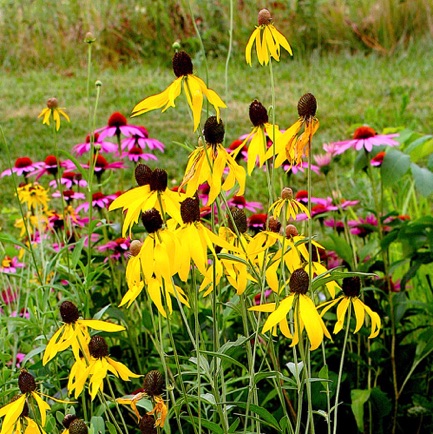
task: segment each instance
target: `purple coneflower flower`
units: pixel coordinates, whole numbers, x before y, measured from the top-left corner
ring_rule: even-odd
[[[96,192],[92,194],[92,207],[94,208],[101,209],[108,208],[111,203],[118,197],[118,194],[116,194],[106,195],[101,192]],[[89,210],[89,202],[84,202],[76,207],[76,211],[79,212],[83,210],[86,212]]]
[[[352,139],[333,143],[337,148],[336,155],[341,154],[347,150],[352,148],[358,151],[364,149],[368,152],[371,152],[374,146],[398,146],[399,142],[393,139],[399,136],[399,134],[392,134],[382,135],[378,134],[374,129],[368,126],[361,126],[355,130],[354,134]]]
[[[122,153],[121,158],[125,158],[127,157],[130,161],[137,162],[140,160],[146,160],[144,161],[152,160],[156,161],[158,160],[156,156],[150,153],[144,153],[142,148],[139,146],[134,146],[131,148],[127,150],[129,151]]]
[[[11,257],[7,255],[5,255],[1,263],[0,272],[5,273],[16,273],[18,268],[22,268],[25,267],[25,263],[20,263],[17,257]]]
[[[118,112],[115,112],[109,117],[107,126],[100,128],[94,132],[99,134],[99,140],[103,140],[107,137],[116,137],[120,138],[121,134],[127,137],[143,133],[141,132],[140,127],[132,125],[127,125],[127,120],[125,116]]]
[[[98,246],[97,249],[98,251],[103,252],[111,251],[109,258],[112,259],[119,260],[122,256],[126,259],[129,255],[130,241],[128,238],[118,238],[115,240],[110,241],[103,245]]]
[[[251,212],[256,213],[259,209],[263,209],[263,205],[259,202],[248,201],[248,203],[246,200],[244,196],[238,196],[234,195],[232,198],[228,199],[227,204],[228,202],[229,207],[234,206],[238,208],[245,209]]]
[[[86,180],[82,178],[81,172],[66,171],[61,175],[60,182],[60,183],[66,187],[66,189],[70,189],[74,186],[82,187],[86,187],[87,186],[87,182]],[[52,187],[56,187],[57,183],[55,179],[48,184]]]
[[[32,161],[29,157],[21,157],[16,159],[14,166],[10,169],[6,169],[1,173],[0,177],[9,176],[13,173],[19,176],[27,176],[41,167],[42,163],[38,162],[34,163]]]
[[[95,132],[94,135],[94,146],[98,148],[100,153],[116,153],[118,150],[118,146],[114,143],[102,140],[99,133]],[[86,136],[86,142],[75,145],[72,150],[76,155],[80,156],[87,152],[89,152],[91,148],[91,136],[90,134]]]
[[[129,150],[133,148],[134,146],[138,146],[143,149],[147,147],[148,149],[153,150],[158,150],[164,152],[165,145],[161,142],[154,138],[150,138],[148,132],[146,128],[142,126],[136,126],[140,130],[140,134],[134,134],[122,140],[122,150],[128,149]]]

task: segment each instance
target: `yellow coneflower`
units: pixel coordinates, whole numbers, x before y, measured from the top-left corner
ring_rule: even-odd
[[[38,118],[43,117],[43,124],[50,125],[50,117],[52,116],[56,126],[56,131],[60,130],[61,116],[63,116],[70,123],[70,119],[64,109],[58,107],[58,101],[55,97],[48,99],[46,108],[44,108],[38,116]]]

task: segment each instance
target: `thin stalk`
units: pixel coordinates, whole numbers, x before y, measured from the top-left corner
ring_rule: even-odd
[[[350,327],[351,313],[352,304],[350,301],[348,309],[345,334],[343,345],[341,352],[340,366],[339,369],[336,387],[335,403],[334,410],[334,417],[333,434],[337,434],[338,418],[337,420],[338,413],[339,401],[339,397],[341,382],[343,371],[344,361],[346,348],[348,339],[348,335]]]

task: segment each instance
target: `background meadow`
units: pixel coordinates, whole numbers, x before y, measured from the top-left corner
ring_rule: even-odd
[[[17,379],[23,366],[36,378],[39,391],[68,403],[47,399],[51,407],[45,427],[46,433],[68,432],[63,417],[72,413],[84,421],[90,432],[184,432],[249,433],[294,432],[367,432],[430,432],[433,425],[432,379],[433,327],[431,268],[433,261],[432,193],[433,189],[432,92],[433,8],[432,0],[392,1],[315,0],[278,2],[168,1],[59,1],[52,4],[35,0],[26,5],[0,0],[0,127],[0,173],[11,167],[19,156],[39,161],[60,152],[71,153],[74,145],[84,142],[90,130],[104,127],[112,113],[120,112],[133,124],[145,126],[150,136],[165,144],[164,153],[154,152],[158,160],[144,163],[167,170],[169,187],[180,185],[190,151],[197,145],[197,134],[192,132],[190,111],[183,95],[164,114],[158,110],[130,119],[131,108],[141,100],[166,88],[174,78],[171,62],[174,42],[191,55],[195,74],[207,82],[228,105],[221,113],[225,128],[225,147],[251,131],[248,107],[256,98],[269,110],[275,97],[276,124],[286,129],[298,119],[297,102],[308,91],[317,98],[320,127],[312,141],[312,156],[324,154],[323,145],[349,139],[357,127],[369,124],[378,134],[400,133],[398,148],[379,147],[371,153],[345,152],[335,157],[326,169],[313,174],[313,189],[309,196],[358,201],[354,208],[315,214],[312,232],[345,272],[376,273],[377,279],[363,276],[363,300],[382,317],[381,336],[370,341],[368,327],[348,337],[341,332],[321,349],[311,352],[309,362],[289,346],[287,337],[258,334],[264,321],[247,310],[267,288],[265,276],[259,284],[250,280],[245,295],[234,293],[231,281],[223,280],[215,296],[191,298],[192,309],[184,311],[179,300],[169,321],[164,320],[143,291],[129,309],[117,306],[128,288],[124,275],[130,247],[117,247],[115,259],[99,246],[121,238],[121,212],[94,208],[95,223],[78,228],[73,237],[60,231],[30,254],[25,235],[15,225],[23,211],[17,199],[13,177],[0,177],[0,255],[2,259],[0,329],[0,406],[7,405],[18,392]],[[141,378],[126,383],[111,375],[112,385],[94,400],[84,393],[73,403],[66,384],[73,360],[70,349],[46,365],[41,362],[48,340],[61,324],[59,305],[65,298],[74,302],[84,318],[104,319],[126,327],[124,334],[99,333],[110,343],[110,356],[142,375],[158,369],[164,377],[163,393],[148,393],[138,404],[142,424],[138,426],[133,411],[114,400],[148,389]],[[282,50],[280,62],[273,62],[274,95],[269,82],[269,70],[254,62],[251,68],[245,62],[245,44],[257,24],[257,11],[269,7],[276,27],[286,36],[293,49],[293,58]],[[295,175],[279,170],[270,193],[265,171],[256,168],[253,177],[247,177],[245,200],[264,204],[255,213],[266,213],[267,202],[280,196],[282,187],[290,186],[295,194],[308,188],[307,170]],[[135,186],[134,163],[125,159],[125,169],[106,173],[94,182],[84,193],[107,192],[125,191]],[[63,121],[57,134],[37,117],[50,97],[56,97],[72,122]],[[165,427],[145,426],[146,412],[157,406],[160,394],[169,407]],[[6,257],[15,257],[27,265],[13,272],[4,270]],[[386,164],[373,170],[368,163],[380,151],[387,151]],[[329,218],[340,218],[345,225],[344,233],[323,223]],[[89,56],[89,45],[83,42],[88,31],[96,37]],[[197,287],[197,273],[188,279],[187,292]],[[144,228],[134,227],[134,237],[145,237]],[[299,221],[299,231],[306,236],[308,223]],[[332,325],[336,314],[327,313],[326,322]],[[309,369],[294,363],[298,355]],[[331,270],[330,255],[321,261]],[[60,214],[64,203],[52,201]],[[86,155],[78,159],[83,166],[90,161]],[[338,419],[333,402],[340,399]],[[318,289],[314,299],[319,303],[323,294]],[[347,223],[357,221],[357,234]],[[212,108],[205,104],[204,113],[212,114]],[[246,210],[248,220],[254,212]]]

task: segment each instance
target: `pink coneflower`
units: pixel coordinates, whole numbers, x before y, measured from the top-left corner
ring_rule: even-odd
[[[332,228],[338,233],[340,233],[344,232],[344,222],[340,220],[337,220],[333,218],[328,218],[323,221],[324,226]]]
[[[128,149],[129,150],[135,146],[138,146],[143,149],[147,148],[151,150],[158,150],[164,152],[165,145],[161,142],[154,138],[150,138],[148,132],[146,128],[142,126],[136,126],[140,130],[140,134],[135,134],[122,140],[122,150]]]
[[[106,195],[101,192],[96,192],[92,194],[92,207],[98,209],[102,209],[110,207],[108,206],[119,196],[116,194]],[[79,212],[83,210],[86,212],[89,210],[89,204],[88,202],[84,202],[76,207],[76,211]]]
[[[8,305],[12,303],[16,300],[18,296],[17,292],[12,290],[13,289],[9,287],[1,291],[0,295],[1,297],[1,299],[5,305]]]
[[[254,297],[254,303],[255,305],[259,305],[263,303],[264,300],[268,299],[268,297],[274,292],[270,289],[266,289],[268,290],[265,290],[263,300],[262,299],[261,294],[256,294]]]
[[[19,352],[16,355],[15,364],[16,368],[21,368],[21,365],[26,355],[26,354]],[[14,363],[11,361],[10,361],[6,363],[8,364],[6,365],[10,366]]]
[[[351,233],[360,237],[364,238],[371,233],[377,231],[378,221],[376,217],[372,214],[368,214],[365,218],[360,218],[357,220],[349,220],[347,225],[351,228],[350,231]]]
[[[41,166],[38,169],[31,173],[31,175],[36,175],[35,181],[37,180],[45,174],[49,174],[55,178],[57,174],[59,167],[67,167],[69,162],[65,162],[58,160],[56,156],[52,155],[48,155],[43,162],[37,163]]]
[[[10,169],[7,169],[1,173],[0,177],[9,176],[14,173],[19,176],[26,176],[40,168],[42,163],[38,162],[34,164],[29,157],[21,157],[16,159],[14,166]]]
[[[282,167],[284,171],[296,175],[298,172],[303,173],[305,172],[305,169],[308,169],[308,162],[305,161],[298,165],[291,165],[286,159],[286,162],[282,163]],[[313,164],[311,164],[311,171],[317,174],[321,173],[319,167]]]
[[[131,148],[127,150],[129,151],[122,153],[121,158],[125,158],[127,157],[130,161],[137,162],[140,160],[149,161],[147,160],[152,160],[157,161],[158,159],[156,156],[150,153],[144,153],[142,148],[139,146],[134,146]]]
[[[70,189],[74,186],[82,187],[86,187],[87,186],[87,182],[86,180],[82,178],[82,174],[80,172],[66,171],[61,175],[60,182],[60,183],[66,187],[66,189]],[[53,180],[48,184],[52,187],[56,187],[57,185],[56,180]]]
[[[331,158],[336,156],[337,155],[338,155],[337,151],[339,150],[339,147],[335,145],[337,144],[335,142],[333,143],[326,143],[322,146],[324,151],[331,156]]]
[[[249,229],[256,233],[263,231],[266,229],[266,224],[268,216],[267,214],[263,213],[257,213],[250,216],[249,216],[247,220],[247,224]]]
[[[99,140],[103,140],[108,137],[112,137],[116,136],[119,140],[121,135],[128,137],[141,134],[142,132],[139,127],[132,125],[127,125],[127,120],[125,116],[118,112],[115,112],[109,117],[107,126],[100,128],[94,132],[99,134]]]
[[[392,134],[382,135],[378,134],[374,129],[368,126],[361,126],[355,130],[354,134],[352,139],[333,143],[337,148],[336,155],[341,154],[347,150],[352,148],[358,151],[364,149],[368,152],[371,152],[374,146],[397,146],[400,144],[393,138],[399,136],[399,134]]]
[[[11,257],[7,255],[5,255],[1,263],[0,272],[5,273],[12,273],[10,274],[16,273],[18,268],[21,268],[25,267],[25,263],[19,262],[18,258],[16,257]]]
[[[386,152],[382,151],[380,151],[370,160],[370,164],[375,167],[379,167],[382,165]]]
[[[227,201],[228,205],[230,206],[234,206],[238,208],[245,209],[251,212],[256,213],[259,209],[263,209],[263,205],[259,202],[250,201],[246,201],[245,197],[243,196],[237,196],[235,195]]]
[[[94,146],[98,148],[99,152],[104,153],[116,153],[118,150],[118,146],[114,143],[102,140],[99,133],[95,132],[94,135]],[[86,136],[85,142],[75,145],[72,150],[76,155],[80,156],[87,152],[89,152],[91,148],[91,136],[90,134]]]
[[[118,238],[115,240],[110,241],[103,245],[98,246],[97,249],[98,251],[103,252],[112,251],[108,258],[118,260],[122,257],[127,258],[129,257],[130,240],[126,238]]]
[[[73,190],[69,189],[70,190],[65,190],[61,193],[62,192],[58,191],[52,193],[52,197],[57,198],[63,197],[64,201],[69,204],[73,200],[81,200],[86,198],[85,194],[80,192],[77,192]]]

